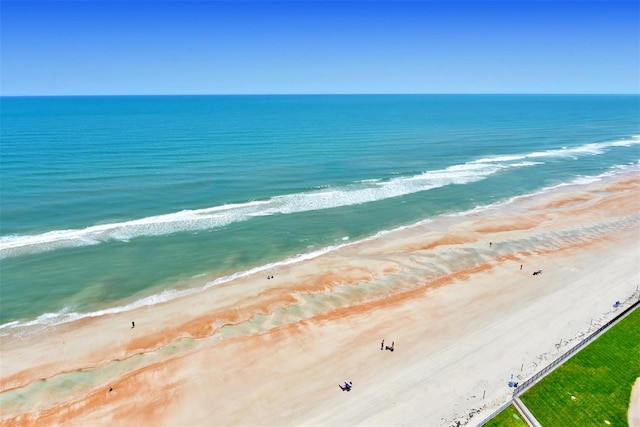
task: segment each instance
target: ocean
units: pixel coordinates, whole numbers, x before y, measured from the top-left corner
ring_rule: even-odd
[[[586,182],[621,171],[640,171],[640,95],[275,95],[271,96],[188,96],[0,97],[0,334],[19,333],[26,326],[46,326],[162,302],[221,283],[239,275],[268,270],[273,265],[298,261],[371,236],[442,215],[461,214],[569,183]]]

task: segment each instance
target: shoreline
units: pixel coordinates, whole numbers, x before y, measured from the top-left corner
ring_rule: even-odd
[[[523,196],[507,204],[463,215],[443,217],[390,232],[375,239],[354,242],[306,261],[281,266],[267,273],[275,278],[266,280],[262,271],[177,299],[124,312],[67,323],[23,337],[2,335],[1,425],[81,423],[104,424],[112,423],[174,425],[313,425],[333,423],[387,425],[453,425],[455,421],[472,422],[502,403],[511,373],[521,379],[578,338],[590,324],[606,321],[616,300],[624,301],[639,285],[640,179],[633,172],[600,179],[587,185],[564,186],[543,194]],[[336,385],[348,379],[354,387],[346,396]],[[379,350],[381,338],[396,345],[393,352]]]
[[[528,194],[514,196],[506,200],[487,205],[477,206],[467,211],[445,214],[432,218],[425,219],[413,224],[404,225],[393,229],[380,231],[373,235],[359,240],[328,246],[306,253],[289,256],[282,260],[249,268],[201,282],[201,277],[213,276],[212,274],[200,275],[176,284],[171,288],[151,293],[146,292],[137,297],[133,296],[122,300],[121,304],[107,306],[94,311],[84,312],[46,312],[34,319],[13,320],[0,325],[0,337],[14,333],[21,334],[38,333],[45,329],[72,322],[76,322],[86,318],[93,318],[129,312],[149,306],[150,307],[180,299],[189,295],[204,292],[213,287],[244,278],[267,273],[274,269],[310,260],[352,245],[364,244],[391,236],[429,224],[436,228],[440,222],[451,223],[451,219],[476,215],[488,211],[499,211],[519,202],[534,197],[543,197],[568,188],[577,188],[613,179],[623,179],[628,176],[632,176],[638,171],[638,165],[634,164],[594,176],[580,177],[568,182],[546,187]]]

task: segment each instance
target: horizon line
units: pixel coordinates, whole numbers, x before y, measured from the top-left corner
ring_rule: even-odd
[[[640,92],[531,92],[387,92],[353,93],[344,92],[328,93],[288,93],[285,92],[281,93],[185,93],[131,94],[39,94],[5,95],[0,94],[0,98],[33,98],[76,97],[166,97],[170,96],[183,97],[212,97],[217,96],[221,97],[264,96],[447,96],[451,95],[470,96],[481,96],[494,95],[507,96],[511,95],[516,96],[529,96],[533,95],[546,96],[578,96],[582,95],[589,96],[639,96]]]

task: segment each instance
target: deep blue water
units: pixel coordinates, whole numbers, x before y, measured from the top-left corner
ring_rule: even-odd
[[[338,95],[334,96],[194,96],[1,98],[0,193],[0,324],[16,321],[56,322],[68,317],[132,303],[154,301],[162,290],[175,290],[194,277],[216,278],[354,240],[445,213],[461,212],[581,178],[597,176],[640,162],[640,96],[541,95]]]

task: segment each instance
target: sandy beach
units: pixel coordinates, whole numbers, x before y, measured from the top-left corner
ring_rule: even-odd
[[[632,391],[629,405],[628,418],[628,423],[630,427],[636,427],[640,426],[640,377],[634,384]]]
[[[127,312],[87,319],[1,338],[0,391],[1,425],[251,426],[338,425],[404,425],[429,426],[474,425],[510,397],[509,380],[524,380],[625,308],[640,286],[640,177],[628,173],[586,185],[565,186],[462,216],[444,217],[347,245],[323,255],[252,276],[244,277],[171,301]],[[338,385],[347,381],[354,383],[350,392],[341,391]],[[393,343],[394,351],[383,349]]]

